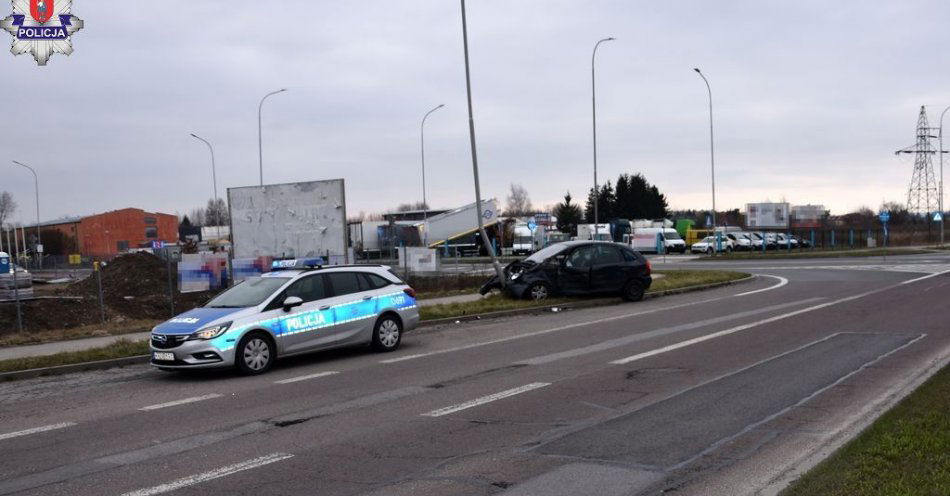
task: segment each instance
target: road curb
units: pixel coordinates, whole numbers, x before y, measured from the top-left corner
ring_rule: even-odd
[[[72,364],[50,367],[38,368],[0,373],[0,382],[4,381],[24,379],[46,376],[53,376],[76,372],[105,369],[143,363],[147,363],[150,359],[150,355],[137,355],[135,356]]]
[[[442,325],[484,320],[520,315],[538,314],[552,312],[555,308],[562,310],[579,309],[624,304],[628,303],[616,298],[602,298],[572,303],[540,306],[469,315],[456,317],[423,321],[418,324],[418,328],[434,328]],[[151,355],[138,355],[136,356],[73,364],[0,373],[0,382],[4,381],[26,379],[39,377],[60,375],[77,372],[106,369],[130,365],[148,363]],[[756,274],[740,279],[673,289],[644,294],[644,299],[650,299],[659,297],[718,288],[743,283],[756,279]]]
[[[602,298],[580,302],[538,306],[454,317],[421,321],[416,328],[435,327],[448,324],[452,324],[528,314],[536,314],[552,312],[554,308],[561,310],[579,309],[605,306],[626,304],[627,302],[614,298]],[[744,278],[728,281],[691,286],[649,293],[644,294],[644,299],[648,299],[679,294],[706,290],[738,284],[750,281],[756,278],[756,275],[752,274]]]

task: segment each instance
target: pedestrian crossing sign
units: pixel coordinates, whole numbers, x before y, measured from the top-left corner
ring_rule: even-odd
[[[936,214],[935,212],[934,219],[933,217],[934,222],[942,222],[942,214],[941,212],[937,212]]]

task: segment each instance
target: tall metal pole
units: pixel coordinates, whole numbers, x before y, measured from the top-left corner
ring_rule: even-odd
[[[596,114],[596,92],[595,59],[597,51],[600,44],[607,41],[614,41],[613,36],[599,40],[595,45],[592,55],[591,69],[592,83],[592,94],[593,150],[594,186],[594,226],[595,224],[594,235],[596,240],[599,233],[599,190],[597,172],[597,137]]]
[[[424,128],[425,123],[430,114],[445,106],[441,104],[428,111],[424,116],[420,127],[421,131],[421,154],[422,176],[423,209],[424,246],[428,247],[427,236],[428,236],[427,213],[428,207],[426,197],[425,154]]]
[[[15,164],[30,170],[34,177],[36,201],[36,220],[37,242],[37,256],[39,268],[42,268],[42,252],[40,248],[42,244],[40,233],[40,206],[39,197],[38,176],[33,168],[17,161],[11,161]]]
[[[943,142],[942,138],[943,132],[943,119],[948,110],[950,110],[950,105],[941,112],[939,131],[940,161],[940,191],[939,202],[941,219],[940,224],[940,246],[944,245],[945,239],[945,221],[944,217],[945,213],[944,202],[944,191],[943,168],[943,156],[945,152],[943,146]]]
[[[213,147],[210,142],[191,132],[191,136],[201,141],[207,145],[211,154],[212,175],[213,183],[213,190],[215,221],[217,229],[216,229],[219,240],[220,240],[220,218],[218,210],[218,195],[216,185],[216,176],[215,157]]]
[[[262,138],[262,107],[264,102],[268,97],[287,91],[287,89],[282,89],[266,94],[261,100],[259,106],[259,162],[260,182],[260,186],[263,186],[263,171]]]
[[[479,231],[481,235],[483,245],[490,256],[496,274],[503,288],[506,283],[504,275],[493,250],[484,227],[484,219],[482,213],[482,207],[476,147],[470,76],[465,0],[460,0],[461,4],[463,36],[463,42],[466,78],[467,100],[469,119],[470,143],[473,167],[474,180],[476,199],[476,208],[478,220]]]
[[[712,218],[713,230],[715,231],[717,223],[716,220],[715,183],[715,172],[714,149],[713,118],[713,105],[711,89],[710,85],[705,75],[701,72],[699,68],[694,68],[694,71],[699,74],[704,81],[707,87],[709,102],[710,139],[711,178],[712,192]]]

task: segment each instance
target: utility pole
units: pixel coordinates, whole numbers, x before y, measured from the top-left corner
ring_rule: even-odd
[[[38,177],[35,170],[31,167],[17,161],[11,161],[15,164],[30,170],[34,177],[36,201],[36,220],[37,242],[36,248],[37,256],[37,260],[39,268],[42,268],[42,254],[43,250],[40,232],[40,207],[39,196]],[[26,242],[24,233],[24,247]]]
[[[261,100],[259,106],[259,160],[260,182],[260,186],[263,187],[263,169],[262,146],[262,107],[266,99],[271,96],[287,91],[287,89],[282,89],[266,94]]]
[[[591,67],[592,85],[593,148],[594,187],[594,239],[598,239],[599,229],[599,189],[597,173],[597,137],[596,114],[596,85],[595,64],[597,49],[601,43],[616,40],[612,37],[599,40],[595,45],[592,55]]]
[[[712,205],[712,223],[713,231],[715,232],[717,223],[716,218],[715,184],[715,172],[714,149],[713,115],[713,106],[711,88],[708,80],[698,67],[693,69],[704,81],[707,87],[709,107],[710,137],[710,149],[711,171]]]
[[[945,241],[944,237],[945,233],[945,222],[944,191],[943,168],[943,156],[946,152],[943,147],[943,141],[942,137],[943,133],[943,120],[945,115],[950,108],[948,105],[941,114],[939,129],[940,163],[940,178],[939,183],[940,193],[939,197],[940,217],[940,245],[943,246]]]
[[[463,36],[463,43],[466,79],[467,100],[469,119],[470,143],[473,167],[474,180],[479,231],[481,235],[483,245],[490,256],[496,274],[502,287],[506,284],[505,278],[488,238],[484,225],[477,158],[475,134],[470,77],[465,0],[460,0],[461,4]]]
[[[421,154],[422,176],[423,209],[424,246],[428,247],[428,233],[427,214],[428,206],[426,198],[426,187],[425,164],[425,148],[424,131],[426,121],[430,114],[444,107],[444,104],[440,104],[427,112],[424,116],[420,127],[421,141]]]

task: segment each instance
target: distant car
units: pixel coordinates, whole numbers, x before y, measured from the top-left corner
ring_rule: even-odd
[[[0,299],[30,298],[34,296],[32,280],[32,275],[25,269],[14,263],[11,263],[9,272],[4,274],[0,274]]]
[[[733,244],[732,240],[725,236],[722,236],[721,241],[721,248],[717,248],[718,243],[715,236],[708,236],[690,246],[691,253],[701,253],[712,254],[717,251],[729,253],[733,251]]]
[[[812,247],[812,245],[809,239],[808,239],[793,235],[792,239],[796,242],[797,246],[804,248],[808,248]]]
[[[799,242],[793,236],[791,237],[786,234],[782,233],[776,233],[776,244],[779,249],[794,249],[799,246]]]
[[[151,334],[151,365],[164,370],[233,367],[246,374],[259,374],[267,371],[278,357],[353,345],[369,345],[377,351],[392,351],[398,348],[403,333],[414,328],[420,319],[413,290],[383,265],[321,266],[320,259],[274,261],[274,270],[257,277],[251,277],[216,296],[204,306],[181,314],[155,327]]]
[[[526,298],[538,301],[553,295],[619,294],[628,301],[637,301],[642,299],[645,292],[652,283],[650,263],[639,253],[627,246],[620,243],[597,241],[570,241],[549,246],[520,261],[513,262],[504,269],[505,283],[504,291],[516,298]],[[495,275],[483,285],[480,292],[484,295],[493,289],[501,289],[500,281]]]
[[[737,251],[751,251],[753,248],[752,241],[750,237],[744,233],[738,232],[731,233],[727,233],[726,235],[733,243],[734,249]]]

